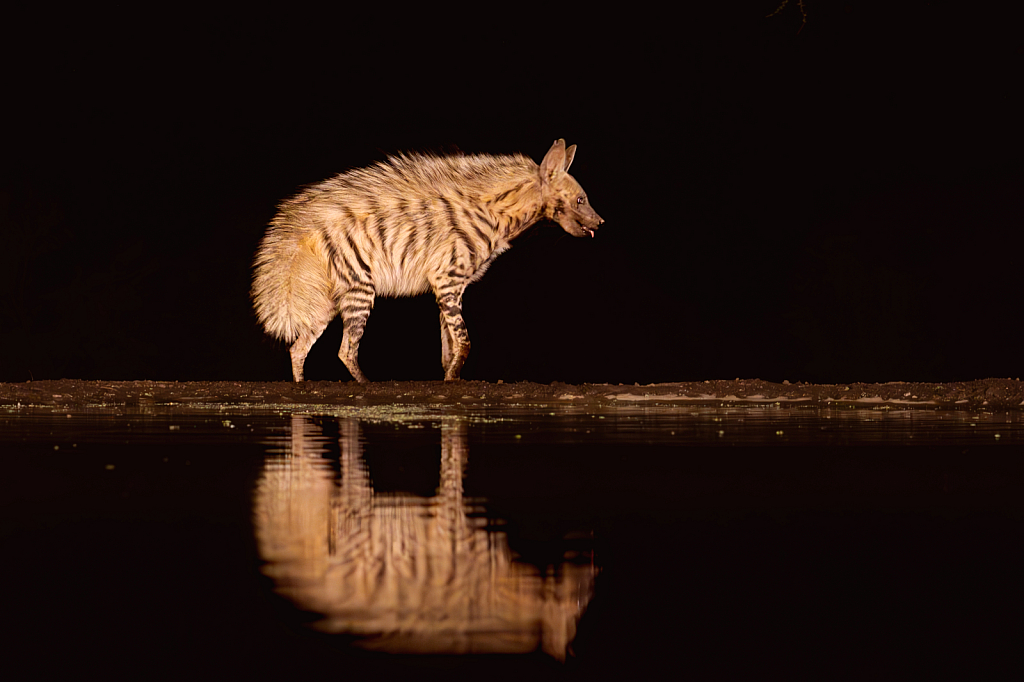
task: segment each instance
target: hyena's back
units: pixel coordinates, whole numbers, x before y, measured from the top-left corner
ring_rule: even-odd
[[[524,156],[401,156],[368,168],[351,171],[310,187],[282,204],[257,253],[253,292],[257,314],[267,332],[290,343],[294,378],[301,381],[304,356],[335,315],[342,314],[346,330],[339,355],[357,381],[365,381],[356,361],[359,340],[376,295],[416,295],[433,289],[441,310],[442,350],[447,379],[456,378],[470,346],[461,315],[461,299],[465,286],[481,276],[493,258],[507,247],[510,239],[544,215],[546,195],[554,196],[556,180],[570,192],[583,192],[565,171],[575,150],[557,141],[541,166]],[[600,219],[591,209],[592,219],[576,221],[592,234]],[[542,168],[556,166],[558,172],[545,180]]]

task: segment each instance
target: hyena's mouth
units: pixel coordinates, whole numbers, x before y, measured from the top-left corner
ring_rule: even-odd
[[[584,234],[588,234],[592,239],[595,235],[597,229],[583,226],[584,227],[582,227]]]

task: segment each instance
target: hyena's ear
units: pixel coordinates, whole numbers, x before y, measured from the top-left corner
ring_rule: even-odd
[[[568,172],[569,168],[573,161],[577,146],[574,144],[566,149],[565,156],[565,160],[564,171]]]
[[[558,139],[554,143],[540,164],[540,171],[542,182],[552,182],[560,175],[564,173],[567,166],[567,156],[564,139]],[[573,154],[576,147],[572,147]],[[568,160],[571,162],[571,155]]]

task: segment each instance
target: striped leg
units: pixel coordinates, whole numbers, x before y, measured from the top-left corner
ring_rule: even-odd
[[[470,350],[470,343],[468,334],[462,314],[461,304],[462,294],[465,288],[464,283],[455,286],[450,283],[435,292],[440,311],[440,315],[442,330],[442,361],[445,366],[445,381],[459,380],[462,366],[467,358]],[[444,343],[447,336],[448,344]]]
[[[445,372],[452,361],[452,337],[447,324],[443,311],[440,315],[441,342],[442,354],[442,368]]]
[[[328,325],[329,319],[308,330],[301,334],[293,343],[290,348],[291,361],[294,381],[299,382],[304,381],[303,372],[303,367],[306,356],[316,341],[321,335]]]
[[[344,333],[339,352],[339,357],[348,369],[354,379],[360,383],[365,383],[369,381],[362,372],[358,364],[358,347],[364,331],[366,321],[373,307],[375,292],[369,284],[359,284],[342,295],[340,305],[340,312],[344,325]]]

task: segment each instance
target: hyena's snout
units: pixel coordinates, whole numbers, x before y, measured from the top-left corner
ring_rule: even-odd
[[[594,237],[597,229],[605,221],[588,205],[584,204],[567,210],[556,206],[551,217],[569,234],[578,237],[583,237],[587,236]]]
[[[582,215],[579,224],[584,234],[594,238],[597,228],[605,222],[596,212],[591,209],[586,213]]]

